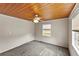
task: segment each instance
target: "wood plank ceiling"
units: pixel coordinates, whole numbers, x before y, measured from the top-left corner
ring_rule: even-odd
[[[65,18],[69,16],[72,10],[75,5],[74,3],[0,3],[0,14],[6,14],[7,15],[16,17],[21,18],[27,20],[31,20],[32,21],[36,14],[40,16],[38,17],[41,17],[42,20],[52,20],[60,18]]]

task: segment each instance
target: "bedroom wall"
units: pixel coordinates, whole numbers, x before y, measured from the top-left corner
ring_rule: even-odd
[[[60,46],[64,47],[68,47],[68,34],[67,36],[68,32],[68,27],[67,22],[68,24],[68,19],[66,18],[62,19],[60,19],[47,21],[44,21],[37,24],[36,24],[35,28],[37,29],[35,30],[36,32],[35,36],[36,34],[36,40],[37,40],[49,43]],[[52,33],[51,37],[46,37],[42,36],[42,30],[41,32],[42,28],[42,24],[51,24],[52,26]]]
[[[70,55],[73,56],[78,56],[78,55],[75,49],[72,45],[72,19],[69,19],[69,33],[68,31],[69,35],[68,34],[69,38],[69,47]]]
[[[8,50],[16,47],[28,42],[34,40],[34,23],[30,21],[24,20],[17,18],[4,15],[0,14],[0,53],[1,53]]]
[[[69,33],[68,31],[69,35],[69,47],[70,55],[75,56],[77,56],[78,55],[76,51],[72,45],[72,26],[73,28],[72,22],[74,18],[75,17],[77,17],[75,16],[79,14],[79,3],[77,3],[70,15],[69,20]]]

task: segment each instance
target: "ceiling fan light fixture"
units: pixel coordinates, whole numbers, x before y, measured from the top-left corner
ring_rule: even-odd
[[[37,20],[32,21],[35,23],[39,23],[39,21]]]
[[[39,15],[35,15],[35,18],[33,20],[34,23],[39,23],[40,19],[41,18],[37,16]]]

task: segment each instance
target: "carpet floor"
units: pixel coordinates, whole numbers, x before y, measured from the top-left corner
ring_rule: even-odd
[[[10,50],[0,54],[0,56],[69,56],[69,50],[66,48],[54,45],[51,44],[38,41],[34,41],[36,40],[32,41],[28,43],[24,44],[20,46]]]

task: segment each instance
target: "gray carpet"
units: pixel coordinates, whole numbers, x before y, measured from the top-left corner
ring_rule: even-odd
[[[0,56],[69,56],[69,52],[67,48],[61,47],[54,45],[42,42],[37,41],[33,41],[28,43],[27,43],[18,47],[8,51],[0,54]]]

